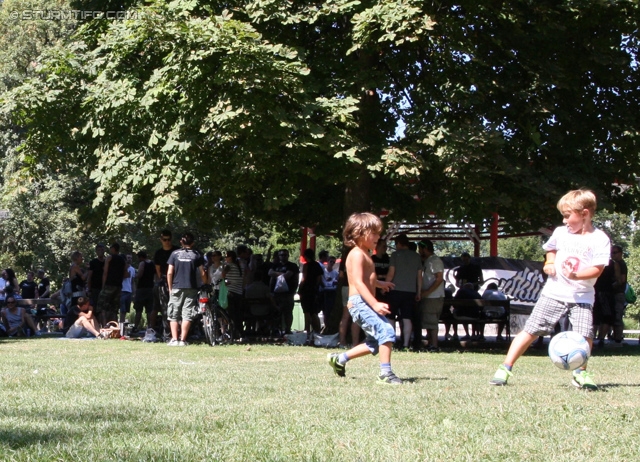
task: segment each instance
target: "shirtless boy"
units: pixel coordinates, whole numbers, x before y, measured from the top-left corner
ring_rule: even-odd
[[[388,305],[375,299],[375,289],[380,288],[384,293],[394,287],[393,283],[377,280],[374,265],[370,255],[379,239],[382,229],[382,223],[378,217],[370,213],[355,213],[350,216],[345,225],[343,236],[345,245],[354,248],[349,252],[346,262],[346,266],[349,283],[349,295],[348,308],[353,321],[360,326],[366,335],[365,342],[341,354],[335,353],[328,355],[328,362],[338,376],[345,377],[345,364],[350,360],[366,355],[379,353],[380,365],[380,373],[377,383],[393,385],[402,384],[402,380],[392,372],[390,361],[392,347],[395,341],[395,331],[385,316],[390,313]]]

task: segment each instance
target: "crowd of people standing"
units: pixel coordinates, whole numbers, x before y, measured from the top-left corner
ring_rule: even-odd
[[[334,266],[337,259],[321,251],[320,260],[315,260],[315,252],[309,248],[304,254],[306,260],[301,266],[290,261],[289,250],[279,249],[265,261],[262,254],[254,254],[247,245],[241,244],[227,251],[211,250],[205,254],[195,248],[195,237],[187,231],[179,237],[179,245],[175,245],[171,230],[162,230],[159,237],[160,246],[151,257],[144,249],[136,253],[137,265],[132,255],[122,255],[119,242],[112,242],[108,247],[100,243],[95,246],[95,256],[87,262],[81,252],[75,251],[71,254],[69,272],[58,292],[51,294],[49,281],[42,270],[38,272],[38,282],[31,271],[24,282],[18,283],[12,269],[3,270],[0,280],[0,298],[9,297],[2,321],[10,320],[11,328],[5,330],[7,335],[37,335],[46,330],[46,323],[38,323],[38,314],[21,307],[12,308],[14,297],[27,299],[50,298],[59,299],[60,309],[57,313],[62,320],[59,325],[66,337],[99,336],[100,329],[113,322],[123,325],[132,306],[134,310],[132,332],[144,332],[144,341],[151,342],[159,340],[159,329],[163,332],[170,346],[186,346],[191,324],[198,312],[198,289],[208,283],[217,291],[224,280],[228,303],[227,310],[236,327],[235,337],[241,338],[249,326],[245,325],[245,295],[269,299],[281,318],[282,333],[290,333],[293,320],[294,296],[299,293],[304,311],[306,327],[316,333],[320,332],[319,312],[328,318],[335,299],[338,273]],[[143,314],[146,314],[146,326],[142,326]],[[168,300],[163,301],[163,293],[168,294]]]
[[[304,330],[308,333],[322,333],[322,318],[327,324],[335,303],[338,286],[349,287],[344,268],[337,268],[336,258],[323,251],[316,258],[314,249],[305,249],[301,265],[291,262],[288,249],[280,249],[265,259],[243,244],[226,251],[212,250],[204,254],[196,249],[193,234],[185,233],[180,236],[179,245],[174,244],[172,232],[164,229],[159,236],[160,246],[151,257],[144,249],[138,252],[135,267],[132,255],[122,255],[117,241],[107,248],[102,244],[95,245],[95,256],[87,264],[81,252],[72,252],[68,277],[62,289],[51,295],[51,283],[42,269],[28,272],[25,280],[19,283],[11,267],[2,271],[0,279],[0,298],[7,306],[2,312],[0,335],[37,335],[47,326],[39,317],[46,313],[46,305],[35,307],[33,313],[13,302],[20,299],[46,299],[53,296],[62,299],[62,331],[68,336],[93,335],[111,321],[124,323],[133,305],[133,332],[144,331],[144,341],[157,341],[165,319],[171,347],[186,345],[191,322],[197,315],[197,289],[208,282],[217,291],[221,281],[225,281],[228,297],[228,311],[236,327],[235,338],[241,338],[250,328],[246,323],[245,299],[261,299],[277,310],[283,334],[290,333],[297,293],[304,316]],[[388,255],[386,239],[378,239],[372,258],[377,279],[393,283],[393,289],[386,292],[376,291],[375,298],[389,304],[389,319],[402,332],[396,347],[415,350],[440,351],[438,337],[439,322],[445,322],[445,340],[450,339],[449,330],[452,324],[457,339],[457,325],[443,311],[446,298],[453,295],[445,289],[443,261],[435,254],[433,243],[427,239],[413,244],[404,233],[394,237],[395,251]],[[620,344],[622,336],[627,270],[620,245],[611,248],[611,258],[595,286],[594,322],[599,347],[607,336]],[[483,283],[482,271],[466,252],[461,257],[462,263],[454,272],[458,298],[503,300],[505,296],[494,284],[481,295],[478,290]],[[340,345],[358,344],[362,331],[353,323],[348,339],[350,319],[345,302],[339,329]],[[473,333],[463,324],[466,339],[484,340],[483,324],[473,325]],[[169,298],[167,306],[162,305],[159,286],[167,284]],[[501,340],[504,324],[498,326],[497,340]],[[146,325],[142,327],[143,313],[146,314]]]

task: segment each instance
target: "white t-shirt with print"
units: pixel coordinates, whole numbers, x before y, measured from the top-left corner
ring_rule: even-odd
[[[436,279],[436,273],[443,273],[444,277],[444,265],[441,259],[435,255],[431,255],[424,263],[423,268],[422,290],[427,290],[432,286]],[[444,279],[437,288],[426,297],[428,298],[440,298],[445,296]]]
[[[594,285],[597,278],[585,280],[570,280],[564,276],[562,270],[565,262],[570,266],[572,272],[577,272],[583,269],[599,265],[605,266],[609,263],[610,255],[610,239],[602,230],[595,229],[593,233],[585,234],[570,234],[565,225],[555,229],[550,239],[543,247],[546,252],[556,250],[555,264],[556,276],[548,278],[541,294],[555,300],[573,303],[583,303],[594,304]]]

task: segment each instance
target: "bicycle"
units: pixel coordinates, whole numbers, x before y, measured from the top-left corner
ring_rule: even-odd
[[[204,285],[200,288],[199,295],[199,308],[202,316],[201,321],[206,341],[211,346],[228,344],[233,342],[233,336],[234,328],[233,323],[227,313],[218,303],[218,299],[217,294],[210,285]]]
[[[163,341],[167,342],[171,339],[170,326],[167,318],[168,304],[170,296],[166,277],[163,277],[159,282],[158,280],[156,289],[159,302],[160,303],[159,320],[154,327],[158,333],[160,333]],[[157,328],[160,327],[160,330]]]

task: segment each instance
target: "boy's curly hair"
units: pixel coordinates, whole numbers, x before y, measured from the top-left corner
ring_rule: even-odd
[[[358,240],[371,233],[381,234],[383,227],[382,221],[375,215],[371,213],[365,212],[363,213],[353,213],[347,220],[343,232],[343,241],[346,246],[351,247],[356,246]]]

